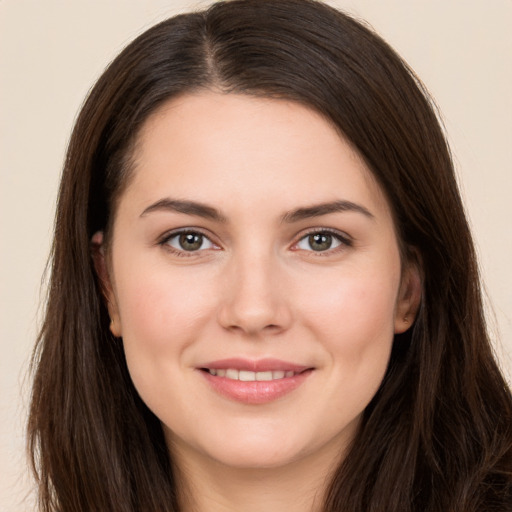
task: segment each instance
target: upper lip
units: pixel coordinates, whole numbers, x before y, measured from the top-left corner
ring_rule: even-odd
[[[291,371],[298,373],[311,368],[310,366],[302,365],[277,359],[269,358],[254,360],[242,358],[230,358],[208,362],[198,368],[215,369],[233,369],[256,372],[275,371]]]

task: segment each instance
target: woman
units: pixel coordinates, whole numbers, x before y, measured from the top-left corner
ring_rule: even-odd
[[[217,3],[205,12],[174,17],[147,31],[125,49],[100,78],[83,107],[71,139],[60,190],[49,301],[35,359],[36,371],[29,428],[30,446],[39,481],[41,510],[301,510],[350,511],[506,511],[512,507],[512,397],[494,361],[485,329],[474,250],[455,181],[449,151],[430,100],[411,71],[380,38],[350,18],[322,4],[306,0],[247,0]]]

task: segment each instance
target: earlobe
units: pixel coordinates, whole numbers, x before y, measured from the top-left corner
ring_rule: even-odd
[[[420,305],[422,293],[422,282],[420,269],[417,263],[410,263],[404,273],[401,283],[395,313],[395,334],[403,333],[409,329],[414,322]]]
[[[121,337],[121,326],[117,303],[113,289],[105,253],[104,242],[104,235],[102,231],[97,231],[91,239],[91,254],[93,261],[95,270],[99,280],[102,292],[109,314],[111,320],[110,325],[110,330],[115,337]]]

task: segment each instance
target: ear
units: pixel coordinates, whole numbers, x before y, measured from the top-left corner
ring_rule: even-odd
[[[93,236],[91,240],[91,254],[96,272],[101,286],[103,296],[105,300],[111,321],[110,324],[110,330],[115,337],[122,337],[121,325],[117,302],[114,292],[105,253],[104,240],[104,235],[102,231],[98,231]]]
[[[409,261],[403,272],[395,312],[394,332],[397,334],[402,333],[408,330],[414,322],[421,302],[422,290],[422,282],[420,266],[416,261]]]

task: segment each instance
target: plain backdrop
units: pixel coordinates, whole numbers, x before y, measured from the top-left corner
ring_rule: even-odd
[[[28,364],[41,314],[43,293],[40,284],[50,244],[57,186],[67,141],[77,112],[87,92],[106,65],[130,40],[157,21],[181,11],[203,6],[210,2],[148,0],[0,0],[0,313],[0,511],[5,512],[34,511],[32,483],[26,469],[24,430],[29,387]],[[512,0],[332,0],[332,4],[363,18],[397,49],[422,79],[440,106],[455,159],[461,189],[475,237],[488,298],[489,319],[497,352],[510,381],[512,373],[512,239],[511,231],[512,153]]]

